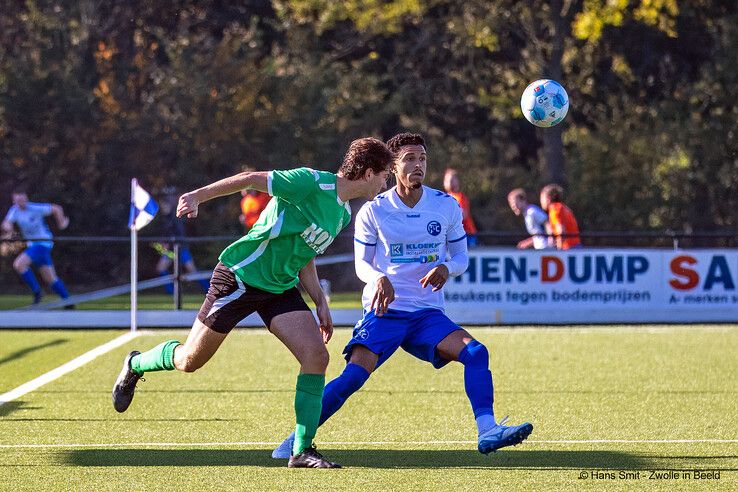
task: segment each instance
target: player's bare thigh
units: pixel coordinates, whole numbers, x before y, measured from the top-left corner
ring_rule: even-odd
[[[442,358],[448,360],[458,361],[459,355],[466,345],[474,339],[466,330],[461,329],[452,332],[437,345],[436,349]]]
[[[208,327],[198,319],[196,319],[185,343],[176,347],[174,354],[174,364],[176,369],[185,372],[192,372],[200,368],[211,359],[227,335],[227,333],[220,333]]]
[[[324,374],[329,361],[329,354],[323,342],[322,335],[311,311],[300,310],[279,314],[273,318],[269,327],[270,331],[289,349],[299,362],[301,366],[300,373],[315,374]]]
[[[32,263],[31,259],[25,252],[18,255],[13,262],[13,267],[18,273],[22,273],[29,268]]]

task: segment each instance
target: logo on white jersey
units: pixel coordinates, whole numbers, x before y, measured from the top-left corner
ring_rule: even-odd
[[[403,256],[404,252],[403,251],[403,244],[401,243],[392,243],[390,246],[390,252],[391,256],[395,257],[398,256]]]
[[[427,224],[427,232],[433,236],[438,236],[441,232],[442,228],[440,223],[437,221],[432,221]]]
[[[302,232],[301,236],[309,247],[319,254],[322,254],[332,242],[334,239],[329,233],[313,223]]]

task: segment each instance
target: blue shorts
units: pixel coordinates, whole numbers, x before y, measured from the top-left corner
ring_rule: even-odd
[[[379,356],[377,368],[383,364],[399,347],[419,359],[429,362],[436,368],[440,368],[446,365],[449,361],[440,357],[436,349],[437,345],[451,333],[462,328],[455,324],[441,311],[437,309],[426,309],[410,312],[389,309],[383,316],[379,317],[372,311],[365,313],[363,318],[355,326],[352,338],[346,346],[343,352],[348,362],[353,346],[358,345],[364,346]]]
[[[28,247],[24,252],[31,260],[32,264],[38,267],[43,266],[53,266],[51,255],[51,250],[52,248],[38,244],[33,244]]]

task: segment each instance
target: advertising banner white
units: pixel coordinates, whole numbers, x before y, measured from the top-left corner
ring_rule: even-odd
[[[449,280],[444,290],[447,312],[458,323],[483,324],[539,323],[544,324],[638,322],[738,322],[738,250],[582,249],[566,251],[546,250],[471,249],[469,269],[462,276]]]

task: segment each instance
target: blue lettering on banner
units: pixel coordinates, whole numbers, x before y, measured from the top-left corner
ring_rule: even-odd
[[[580,273],[577,272],[576,259],[578,259],[574,256],[570,256],[568,259],[569,272],[570,278],[573,283],[583,283],[589,280],[591,276],[591,262],[592,258],[589,256],[584,256],[582,261],[583,265],[583,271]]]
[[[649,267],[649,263],[647,259],[643,256],[627,256],[627,281],[632,284],[635,280],[636,275],[641,274],[647,272]]]
[[[712,290],[713,285],[716,283],[722,283],[725,290],[735,290],[735,285],[731,277],[731,273],[725,256],[719,255],[715,255],[712,260],[709,266],[704,285],[704,290]]]
[[[482,259],[482,266],[481,283],[499,283],[501,278],[497,275],[499,270],[499,262],[500,258],[496,257],[486,257]]]
[[[609,283],[615,281],[615,283],[622,283],[624,278],[623,269],[623,256],[617,256],[613,257],[612,264],[608,268],[607,259],[605,256],[597,256],[595,259],[595,276],[596,282],[601,283],[605,281]]]
[[[525,284],[542,274],[544,282],[553,283],[566,279],[575,284],[585,284],[591,282],[602,284],[636,283],[638,277],[648,272],[650,267],[648,258],[641,255],[579,255],[556,256],[547,258],[558,258],[558,266],[553,262],[528,265],[528,257],[515,255],[487,256],[470,256],[468,268],[464,274],[455,278],[453,283],[518,283]],[[736,288],[730,275],[730,271],[724,258],[711,264],[707,277],[705,288],[709,289],[713,283],[722,283],[728,290]],[[431,247],[436,243],[414,245],[405,245],[406,252],[416,248]]]

